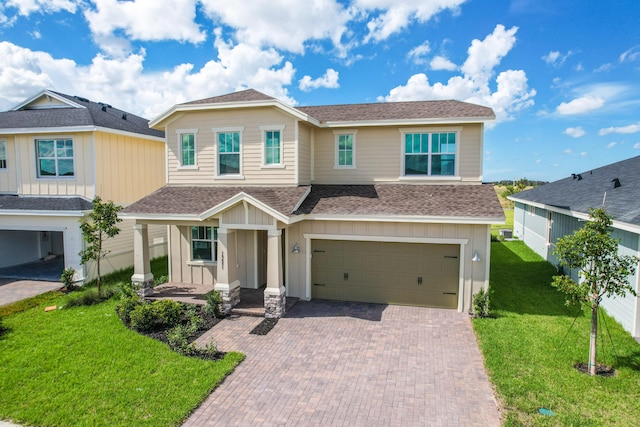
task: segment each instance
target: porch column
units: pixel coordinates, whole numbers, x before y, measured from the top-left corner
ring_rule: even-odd
[[[153,294],[153,275],[150,268],[148,233],[147,224],[136,223],[134,226],[134,273],[131,279],[134,291],[143,298]]]
[[[223,301],[223,310],[225,314],[230,313],[231,309],[240,302],[240,283],[237,272],[236,245],[234,230],[229,230],[222,227],[218,229],[217,272],[216,282],[214,289],[220,293]]]
[[[282,230],[268,230],[267,255],[267,284],[264,292],[265,314],[265,318],[278,318],[285,314],[286,298],[283,283],[282,258]]]

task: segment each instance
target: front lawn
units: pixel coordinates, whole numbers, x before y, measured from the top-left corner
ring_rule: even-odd
[[[634,426],[640,424],[640,345],[609,316],[602,316],[598,350],[599,361],[615,367],[618,374],[614,377],[590,377],[577,371],[573,366],[578,362],[586,362],[588,354],[590,316],[578,309],[564,306],[564,295],[549,285],[556,269],[520,242],[492,242],[491,273],[491,307],[494,318],[474,319],[473,324],[490,378],[496,389],[505,419],[505,425],[529,425]],[[551,409],[555,416],[540,415],[539,408]]]
[[[65,308],[46,312],[43,307],[64,305],[66,297],[59,293],[50,293],[32,300],[1,308],[4,331],[0,335],[0,419],[9,419],[22,424],[56,426],[179,426],[195,407],[231,372],[244,356],[238,353],[229,353],[221,360],[216,362],[182,356],[171,351],[167,345],[126,328],[115,313],[116,299],[91,306]]]

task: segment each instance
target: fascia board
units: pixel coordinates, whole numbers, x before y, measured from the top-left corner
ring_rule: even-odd
[[[35,216],[42,217],[40,216],[55,217],[82,217],[90,213],[92,210],[80,211],[44,211],[22,210],[0,210],[0,216]]]
[[[90,125],[85,126],[52,127],[42,128],[14,128],[0,129],[0,135],[9,134],[42,134],[65,133],[93,132],[97,131],[124,136],[128,136],[161,142],[165,143],[165,138],[149,135],[103,127]]]
[[[30,98],[17,105],[8,111],[15,111],[19,110],[23,107],[45,95],[56,99],[57,100],[75,108],[87,108],[70,100],[54,93],[48,90],[43,90],[38,93]]]
[[[201,222],[202,220],[199,215],[195,214],[155,214],[133,213],[122,213],[122,212],[118,214],[118,217],[125,219],[148,220],[165,221],[163,220],[176,221],[184,221]]]
[[[503,224],[505,220],[504,216],[500,219],[493,218],[471,217],[443,217],[435,216],[401,215],[390,216],[380,215],[336,215],[314,214],[305,214],[303,218],[296,221],[305,220],[349,221],[394,222],[421,223],[437,223],[460,224],[491,225],[489,224]]]
[[[236,195],[206,211],[199,215],[200,220],[204,220],[225,210],[233,206],[242,201],[246,201],[264,212],[280,221],[289,224],[289,218],[265,204],[256,199],[244,192],[241,192]]]
[[[405,126],[428,125],[440,124],[444,125],[472,123],[488,123],[495,122],[495,118],[485,117],[470,117],[466,118],[453,118],[413,119],[381,120],[347,121],[335,121],[323,122],[318,127],[329,128],[358,127],[387,126]]]

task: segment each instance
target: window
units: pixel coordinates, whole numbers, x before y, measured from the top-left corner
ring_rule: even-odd
[[[180,153],[180,167],[187,167],[196,166],[196,136],[197,130],[183,130],[179,129],[176,131],[178,134],[178,138]]]
[[[207,261],[216,261],[217,257],[217,233],[218,229],[217,227],[197,226],[192,226],[191,232],[192,254],[192,260]]]
[[[355,132],[351,133],[335,133],[336,137],[335,162],[335,168],[355,168]]]
[[[74,154],[73,141],[70,139],[49,139],[47,140],[36,140],[36,149],[38,173],[39,177],[74,177]]]
[[[0,141],[0,169],[7,169],[7,153],[6,142],[4,141]]]
[[[238,129],[214,129],[214,131],[217,136],[218,158],[218,176],[231,175],[241,176],[241,136],[242,128]]]
[[[442,133],[405,133],[404,175],[409,175],[446,176],[455,175],[456,139],[456,132],[444,132]]]
[[[282,134],[284,129],[284,125],[279,126],[259,126],[262,132],[263,154],[263,166],[269,166],[284,167],[283,162],[283,149]]]

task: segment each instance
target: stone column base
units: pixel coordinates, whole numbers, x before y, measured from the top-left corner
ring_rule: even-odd
[[[236,306],[240,301],[240,285],[237,281],[229,285],[221,284],[215,284],[214,289],[219,292],[222,299],[222,310],[224,314],[229,314],[234,306]]]
[[[281,287],[277,289],[266,288],[264,292],[265,318],[279,318],[283,316],[286,312],[286,301],[285,288]]]
[[[142,298],[144,298],[152,295],[154,291],[153,292],[153,288],[154,282],[152,278],[147,280],[141,281],[133,280],[132,283],[133,291]]]

